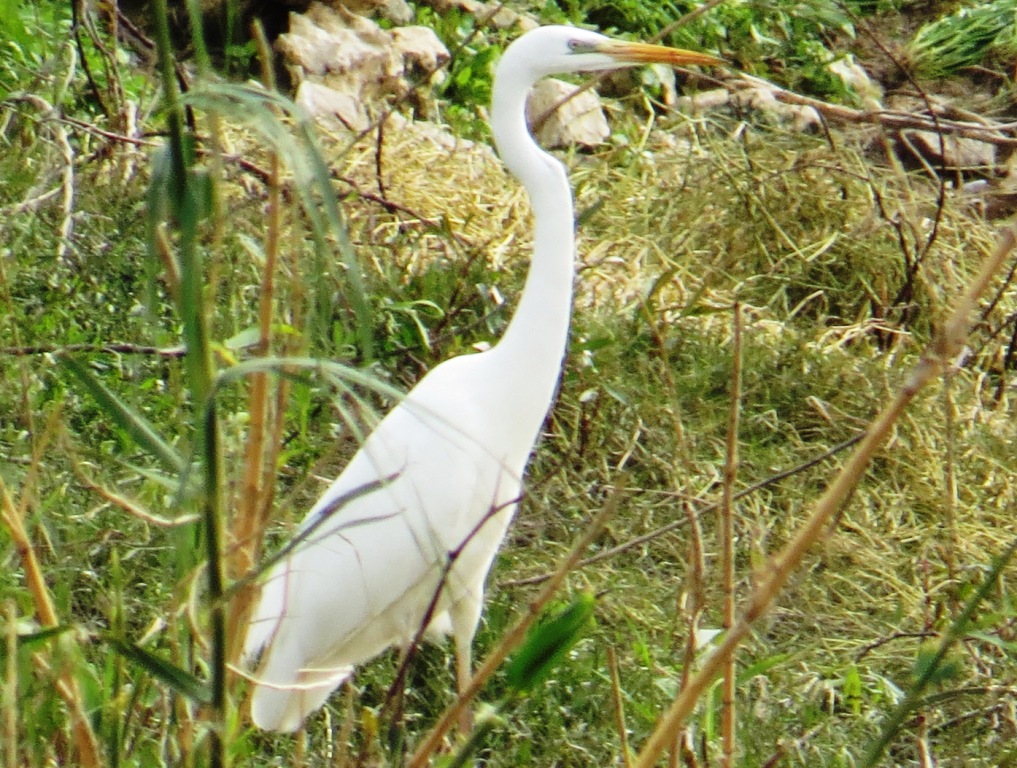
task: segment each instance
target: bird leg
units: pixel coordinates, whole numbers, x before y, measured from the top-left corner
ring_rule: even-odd
[[[458,694],[462,699],[472,679],[471,639],[460,641],[457,637],[456,642],[456,673]],[[472,708],[467,704],[460,709],[459,722],[459,727],[462,734],[467,738],[473,731],[473,717]]]

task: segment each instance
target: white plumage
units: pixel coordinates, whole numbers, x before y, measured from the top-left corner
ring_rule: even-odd
[[[480,618],[485,578],[515,511],[525,467],[554,395],[567,343],[575,251],[572,198],[563,165],[536,145],[524,124],[525,95],[537,78],[554,73],[603,69],[654,61],[709,64],[717,61],[703,54],[619,41],[569,27],[541,27],[522,36],[505,51],[494,77],[491,123],[500,157],[528,191],[535,216],[534,254],[519,305],[502,339],[489,351],[447,360],[429,372],[379,424],[345,469],[307,514],[300,531],[315,530],[268,574],[246,638],[245,653],[249,658],[262,654],[252,701],[252,720],[263,729],[295,731],[359,665],[392,646],[407,646],[417,634],[435,597],[439,596],[426,631],[429,636],[454,635],[460,689],[471,675],[470,646]],[[337,506],[361,488],[388,478],[382,486]],[[459,552],[444,580],[450,552]]]

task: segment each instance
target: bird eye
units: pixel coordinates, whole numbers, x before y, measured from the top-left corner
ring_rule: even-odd
[[[574,53],[592,52],[593,48],[591,44],[578,39],[570,39],[567,44],[569,50]]]

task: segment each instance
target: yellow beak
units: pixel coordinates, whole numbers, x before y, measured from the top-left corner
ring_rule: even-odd
[[[652,44],[616,40],[612,40],[597,46],[597,52],[608,55],[620,62],[633,63],[663,63],[676,66],[699,65],[708,66],[719,65],[727,63],[722,59],[708,54]]]

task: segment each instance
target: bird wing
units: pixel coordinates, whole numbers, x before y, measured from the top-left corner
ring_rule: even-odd
[[[247,636],[245,652],[249,657],[266,647],[253,704],[256,723],[273,729],[297,728],[305,713],[314,710],[352,669],[392,645],[407,645],[426,622],[435,630],[449,630],[448,606],[464,599],[479,604],[483,581],[510,519],[519,488],[521,468],[510,467],[481,441],[485,413],[473,411],[461,400],[454,404],[455,389],[422,387],[426,379],[380,423],[342,473],[310,511],[298,531],[299,544],[269,574]],[[458,552],[455,567],[448,572],[449,552]]]

